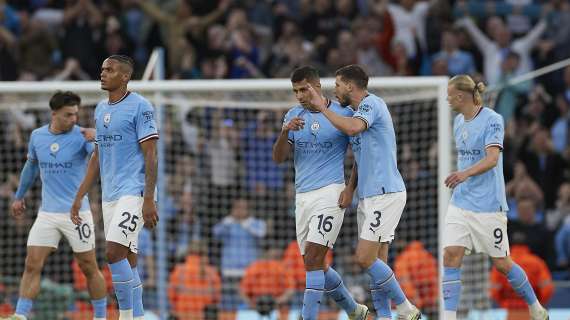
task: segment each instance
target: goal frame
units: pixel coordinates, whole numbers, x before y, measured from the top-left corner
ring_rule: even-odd
[[[378,77],[369,79],[369,87],[390,89],[395,88],[433,88],[437,90],[437,113],[438,131],[437,135],[438,149],[438,227],[438,253],[439,275],[443,276],[443,234],[444,218],[446,213],[450,195],[450,190],[444,186],[444,179],[450,174],[452,167],[452,138],[451,111],[447,102],[447,93],[448,77]],[[129,82],[129,89],[144,94],[153,94],[152,100],[157,108],[157,118],[160,125],[164,116],[163,111],[164,100],[163,93],[181,92],[228,91],[241,91],[280,90],[289,89],[291,84],[289,79],[250,79],[228,80],[158,80],[164,77],[163,64],[157,63],[154,67],[154,76],[152,80],[134,81]],[[11,93],[25,94],[34,93],[50,93],[60,90],[68,90],[80,93],[99,93],[102,99],[106,97],[105,93],[101,90],[99,81],[64,81],[40,82],[14,81],[16,82],[0,82],[0,99],[4,94]],[[157,269],[158,308],[162,318],[168,313],[167,306],[166,286],[168,282],[168,276],[166,272],[166,250],[160,246],[165,246],[166,236],[165,225],[159,223],[157,229]],[[159,165],[158,197],[160,206],[160,199],[164,199],[165,182],[164,175],[164,166]],[[321,83],[323,89],[328,90],[334,89],[335,78],[322,78]],[[159,159],[164,159],[164,146],[159,138],[158,149]],[[441,293],[439,299],[439,312],[443,315],[443,298]]]

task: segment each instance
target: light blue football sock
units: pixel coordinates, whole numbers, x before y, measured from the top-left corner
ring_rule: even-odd
[[[357,306],[355,301],[344,284],[339,274],[330,266],[325,273],[325,289],[327,294],[348,314],[352,313],[356,308]]]
[[[445,267],[442,285],[444,301],[444,309],[450,311],[457,311],[458,306],[461,294],[461,268],[453,268]]]
[[[129,263],[126,258],[117,262],[109,264],[110,269],[112,274],[113,285],[119,306],[119,310],[131,310],[133,307],[133,291],[132,287],[133,273]]]
[[[306,289],[304,293],[303,305],[302,310],[302,316],[303,320],[317,320],[319,308],[322,298],[324,292],[325,280],[324,270],[317,270],[313,271],[306,271]]]

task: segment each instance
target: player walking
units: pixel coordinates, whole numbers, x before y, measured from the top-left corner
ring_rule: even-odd
[[[70,221],[68,214],[81,181],[85,174],[89,155],[93,150],[93,144],[85,139],[92,134],[93,129],[84,129],[77,126],[78,108],[82,100],[74,92],[56,92],[51,98],[49,103],[51,110],[51,122],[33,131],[30,138],[26,163],[21,173],[19,185],[11,209],[13,217],[20,220],[26,211],[24,196],[39,174],[42,184],[42,201],[37,217],[29,233],[27,245],[27,254],[24,271],[20,284],[19,297],[13,319],[26,319],[31,311],[34,298],[39,294],[41,273],[47,257],[56,249],[62,236],[66,238],[74,253],[74,257],[85,276],[94,311],[95,320],[106,319],[106,289],[104,279],[97,265],[95,250],[95,236],[93,219],[86,196],[78,197],[77,212],[82,221],[77,226]]]
[[[138,234],[143,225],[152,228],[157,224],[158,218],[155,200],[155,190],[157,175],[156,141],[158,136],[153,107],[147,100],[138,94],[126,90],[133,71],[133,63],[130,57],[119,55],[112,55],[103,62],[101,74],[101,88],[108,92],[108,100],[100,101],[96,108],[95,115],[97,138],[94,152],[88,166],[87,173],[78,191],[71,212],[71,218],[78,225],[82,220],[78,213],[81,198],[85,195],[100,173],[102,188],[102,205],[106,243],[106,256],[110,266],[115,291],[119,305],[120,319],[143,319],[144,315],[142,300],[142,284],[136,267]]]
[[[349,140],[347,136],[335,128],[322,113],[307,110],[311,96],[309,83],[321,97],[319,72],[312,67],[307,66],[296,69],[292,74],[291,80],[295,96],[300,104],[294,107],[286,114],[282,131],[273,148],[273,160],[279,163],[285,161],[290,152],[294,150],[296,201],[296,226],[297,240],[304,259],[306,274],[306,288],[303,301],[302,320],[317,320],[319,306],[324,292],[330,295],[347,313],[350,319],[366,319],[368,307],[356,303],[348,291],[338,273],[331,267],[326,265],[325,258],[328,250],[333,247],[343,222],[345,208],[350,202],[338,206],[344,186],[344,161]],[[338,103],[324,98],[329,110],[349,117],[354,112],[349,108],[343,108]]]
[[[333,112],[326,107],[326,100],[311,87],[311,96],[310,105],[320,112],[338,129],[351,137],[351,143],[356,159],[356,166],[344,191],[344,197],[351,198],[357,185],[359,201],[357,213],[360,236],[356,254],[358,262],[362,268],[366,269],[371,278],[371,287],[372,299],[380,319],[391,319],[389,298],[396,303],[399,319],[418,319],[422,316],[418,309],[409,302],[398,283],[393,272],[386,263],[389,244],[393,239],[406,202],[406,188],[397,167],[396,152],[396,140],[391,116],[385,103],[381,98],[367,91],[368,75],[359,65],[348,65],[336,71],[335,94],[341,106],[353,106],[356,111],[351,118]]]
[[[454,189],[446,217],[444,237],[444,263],[443,290],[445,309],[444,320],[455,320],[461,291],[461,267],[463,256],[473,250],[490,256],[498,271],[506,275],[513,289],[528,303],[532,320],[548,319],[548,313],[539,303],[523,269],[511,260],[507,235],[507,206],[503,173],[502,155],[504,132],[504,125],[502,117],[491,109],[483,107],[481,95],[486,87],[482,82],[476,83],[468,75],[457,75],[450,80],[447,91],[448,95],[447,99],[452,109],[459,112],[454,121],[453,129],[457,151],[457,172],[452,173],[445,181],[446,186]]]

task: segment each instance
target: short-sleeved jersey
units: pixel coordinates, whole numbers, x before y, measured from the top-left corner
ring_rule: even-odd
[[[125,96],[116,102],[110,104],[107,99],[99,102],[95,111],[95,118],[97,134],[96,142],[98,147],[102,188],[102,197],[105,202],[114,201],[125,195],[143,196],[145,184],[145,162],[140,143],[152,139],[158,138],[157,126],[154,117],[154,109],[150,102],[137,93],[127,92]]]
[[[304,118],[305,124],[303,129],[296,131],[290,130],[287,141],[292,144],[294,151],[295,183],[296,192],[301,193],[318,189],[335,183],[344,183],[344,161],[349,141],[349,137],[334,127],[330,121],[320,112],[312,112],[299,105],[292,108],[285,116],[284,123],[288,122],[295,117]],[[335,113],[349,117],[354,113],[351,108],[343,108],[336,102],[328,101],[328,108]]]
[[[354,151],[357,164],[358,178],[358,195],[360,199],[388,193],[401,192],[406,190],[404,182],[397,166],[397,147],[395,133],[390,113],[386,104],[381,98],[373,94],[368,94],[361,102],[353,116],[364,121],[366,125],[366,129],[359,134],[350,138],[353,152]]]
[[[93,150],[93,143],[86,141],[78,126],[74,126],[70,131],[58,134],[50,132],[49,125],[45,125],[31,132],[27,156],[29,160],[37,162],[40,169],[40,176],[42,183],[42,199],[40,211],[51,213],[69,213],[72,204],[78,189],[85,175],[88,161],[88,157]],[[88,197],[84,197],[80,211],[89,210]]]
[[[457,152],[457,170],[462,171],[474,165],[485,157],[487,148],[493,146],[503,149],[504,125],[502,116],[490,109],[482,107],[472,120],[465,120],[462,113],[455,117],[453,130]],[[496,212],[508,210],[503,173],[502,151],[496,166],[480,175],[470,177],[454,188],[451,203],[457,207],[475,212]]]

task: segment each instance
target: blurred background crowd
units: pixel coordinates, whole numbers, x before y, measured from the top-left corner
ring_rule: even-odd
[[[321,70],[321,76],[333,76],[336,68],[353,63],[364,65],[371,76],[416,76],[470,74],[493,89],[487,100],[504,117],[506,126],[504,159],[509,207],[509,235],[514,259],[525,268],[543,304],[553,298],[554,284],[570,280],[570,66],[511,86],[507,83],[518,76],[570,57],[570,2],[562,0],[506,0],[500,1],[398,0],[0,0],[0,81],[97,80],[102,59],[112,54],[127,54],[136,60],[135,78],[139,78],[154,47],[165,47],[168,79],[212,79],[287,78],[295,67],[310,64]],[[160,210],[168,229],[169,300],[172,313],[181,319],[195,319],[196,314],[249,307],[260,308],[273,305],[299,305],[304,287],[304,271],[294,239],[294,195],[292,164],[278,166],[271,161],[271,147],[279,131],[283,112],[205,108],[171,108],[160,137],[165,140],[168,195]],[[437,136],[424,138],[426,132],[437,133],[434,105],[416,107],[415,118],[391,105],[397,124],[400,168],[407,184],[409,200],[391,258],[400,281],[415,304],[431,312],[436,311],[437,291]],[[9,205],[25,158],[28,135],[37,126],[49,120],[44,111],[1,110],[0,183],[0,277],[0,311],[10,309],[13,286],[9,280],[22,274],[26,234],[32,220],[17,223],[7,218]],[[368,281],[351,261],[356,232],[355,220],[347,219],[331,261],[338,266],[356,297],[365,303]],[[156,278],[152,233],[145,230],[141,235],[140,261],[146,282],[145,292],[149,309],[155,308]],[[46,271],[56,283],[73,283],[77,292],[85,289],[85,282],[71,261],[68,248],[57,255],[60,262]],[[509,309],[524,306],[501,277],[492,273],[491,296],[496,304]],[[80,125],[92,126],[92,107],[82,109]],[[556,286],[559,301],[570,301],[570,288]],[[92,212],[101,214],[97,191],[91,193]],[[32,212],[38,203],[27,203]],[[424,122],[417,132],[411,129]]]

